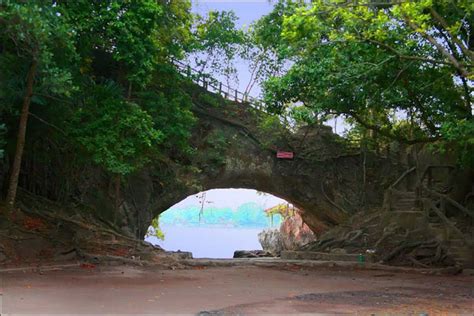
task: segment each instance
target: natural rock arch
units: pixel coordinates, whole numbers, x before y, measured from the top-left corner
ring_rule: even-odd
[[[152,219],[188,196],[206,190],[222,188],[245,188],[266,192],[282,198],[295,205],[304,212],[303,216],[308,225],[316,232],[340,223],[358,210],[364,207],[382,204],[383,189],[390,182],[382,183],[371,170],[371,166],[376,164],[379,169],[386,164],[388,173],[376,173],[386,176],[395,171],[386,160],[373,157],[364,157],[357,151],[350,150],[340,137],[332,133],[330,128],[323,126],[303,128],[299,131],[291,133],[282,126],[278,126],[280,135],[276,137],[258,129],[259,121],[269,116],[264,113],[256,110],[245,104],[224,102],[218,107],[199,102],[195,102],[194,114],[198,117],[198,123],[193,132],[192,145],[196,150],[196,155],[189,163],[193,170],[185,166],[177,166],[166,180],[160,175],[154,176],[151,167],[132,177],[127,181],[122,210],[127,221],[123,223],[125,229],[131,231],[136,237],[143,238]],[[296,157],[292,160],[276,159],[276,146],[295,151]]]

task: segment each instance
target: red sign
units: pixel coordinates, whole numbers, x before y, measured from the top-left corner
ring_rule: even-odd
[[[292,159],[294,158],[294,154],[293,152],[277,151],[277,158],[282,159]]]

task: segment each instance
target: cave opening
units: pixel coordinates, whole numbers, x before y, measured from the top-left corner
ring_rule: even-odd
[[[295,209],[290,203],[271,194],[249,189],[235,188],[215,189],[205,191],[189,196],[162,213],[152,221],[147,233],[145,240],[168,251],[182,251],[191,252],[194,258],[234,258],[234,252],[239,250],[250,251],[262,251],[262,245],[258,238],[261,232],[278,231],[282,223]]]

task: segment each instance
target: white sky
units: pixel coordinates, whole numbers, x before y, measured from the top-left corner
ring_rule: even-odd
[[[249,202],[253,202],[259,204],[265,209],[269,208],[281,203],[286,203],[286,201],[269,194],[258,194],[257,191],[248,189],[215,189],[206,191],[206,201],[211,203],[205,203],[205,207],[214,207],[221,208],[226,207],[236,209],[241,205]],[[192,195],[175,205],[171,208],[183,208],[191,206],[200,206],[200,197],[202,192],[195,195]]]

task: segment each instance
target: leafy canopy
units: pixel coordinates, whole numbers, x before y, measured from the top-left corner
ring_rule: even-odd
[[[175,1],[167,2],[151,0],[125,1],[41,1],[31,2],[1,2],[0,7],[0,110],[9,130],[15,130],[14,118],[18,115],[25,89],[25,78],[30,64],[35,59],[38,63],[30,111],[44,123],[43,132],[52,127],[62,132],[59,137],[66,137],[66,141],[78,147],[78,152],[88,157],[113,174],[126,175],[144,166],[153,155],[163,155],[172,151],[176,155],[188,148],[187,142],[194,119],[190,111],[191,99],[184,90],[175,88],[180,84],[178,74],[167,64],[170,57],[180,57],[191,40],[191,24],[190,1]],[[174,89],[170,89],[170,82],[175,84]]]
[[[303,1],[280,1],[273,12],[258,23],[268,26],[267,33],[261,31],[261,37],[275,43],[275,47],[292,66],[285,74],[269,78],[265,83],[265,99],[270,109],[283,113],[286,108],[301,105],[311,110],[315,119],[323,118],[329,115],[344,116],[353,122],[386,137],[409,143],[432,141],[440,139],[450,142],[455,146],[472,143],[474,128],[472,120],[472,107],[474,54],[472,50],[473,26],[473,4],[469,1],[441,1],[431,0],[381,3],[370,1],[349,2],[338,0],[318,0],[308,4]],[[458,125],[461,121],[463,128],[455,129],[448,127]],[[409,122],[409,129],[405,128],[401,121]],[[278,25],[267,25],[277,20]]]

